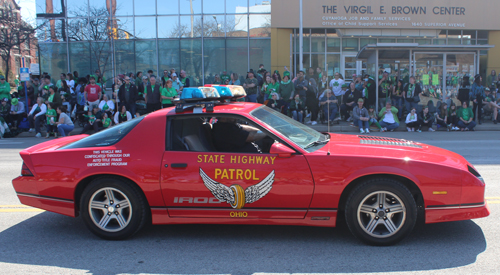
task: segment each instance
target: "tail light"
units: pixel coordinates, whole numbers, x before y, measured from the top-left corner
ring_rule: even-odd
[[[30,170],[29,170],[28,166],[24,163],[23,162],[21,173],[22,176],[29,176],[33,177],[34,176]]]

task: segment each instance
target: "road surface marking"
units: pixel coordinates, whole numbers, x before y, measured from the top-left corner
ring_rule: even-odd
[[[0,205],[0,213],[4,213],[21,212],[43,212],[46,210],[39,209],[24,205]]]

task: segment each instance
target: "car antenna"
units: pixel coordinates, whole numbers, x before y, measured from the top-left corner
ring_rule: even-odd
[[[329,98],[327,98],[327,115],[328,121],[327,130],[328,128],[327,132],[330,137],[330,122],[329,109],[330,111],[329,106]],[[330,155],[330,142],[328,142],[328,148],[327,155]]]

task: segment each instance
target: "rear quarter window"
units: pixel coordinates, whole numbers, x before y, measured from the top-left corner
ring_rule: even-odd
[[[144,115],[131,120],[114,126],[108,129],[104,130],[62,147],[58,150],[68,149],[72,149],[92,147],[102,147],[114,145],[124,137],[136,126],[144,119]]]

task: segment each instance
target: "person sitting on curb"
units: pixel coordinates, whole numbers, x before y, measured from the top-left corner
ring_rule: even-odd
[[[357,104],[353,109],[353,113],[354,125],[358,124],[360,131],[361,134],[368,134],[370,133],[369,128],[369,121],[370,119],[368,111],[363,105],[365,101],[361,98],[359,98],[357,102]]]
[[[381,132],[382,128],[379,123],[377,119],[377,114],[376,114],[374,105],[370,105],[368,108],[369,118],[369,125],[375,124],[376,126]]]
[[[426,126],[428,127],[428,131],[433,132],[435,131],[432,127],[434,121],[434,117],[429,111],[429,109],[426,105],[419,115],[419,127],[418,132],[421,132],[422,128],[422,126]]]
[[[392,106],[391,102],[387,101],[386,103],[386,107],[384,107],[381,111],[380,109],[379,115],[380,119],[379,122],[381,126],[382,127],[381,132],[392,131],[397,128],[399,127],[398,113],[398,109]]]
[[[420,125],[418,121],[418,116],[416,112],[416,108],[414,107],[412,107],[410,113],[409,112],[406,118],[406,123],[408,132],[415,132],[415,128],[419,129],[420,127]]]
[[[457,111],[457,115],[459,119],[458,123],[458,127],[462,130],[461,131],[467,130],[465,131],[474,131],[474,128],[476,125],[475,121],[473,121],[474,117],[474,115],[472,111],[468,106],[467,100],[462,103],[462,108],[461,108]]]

